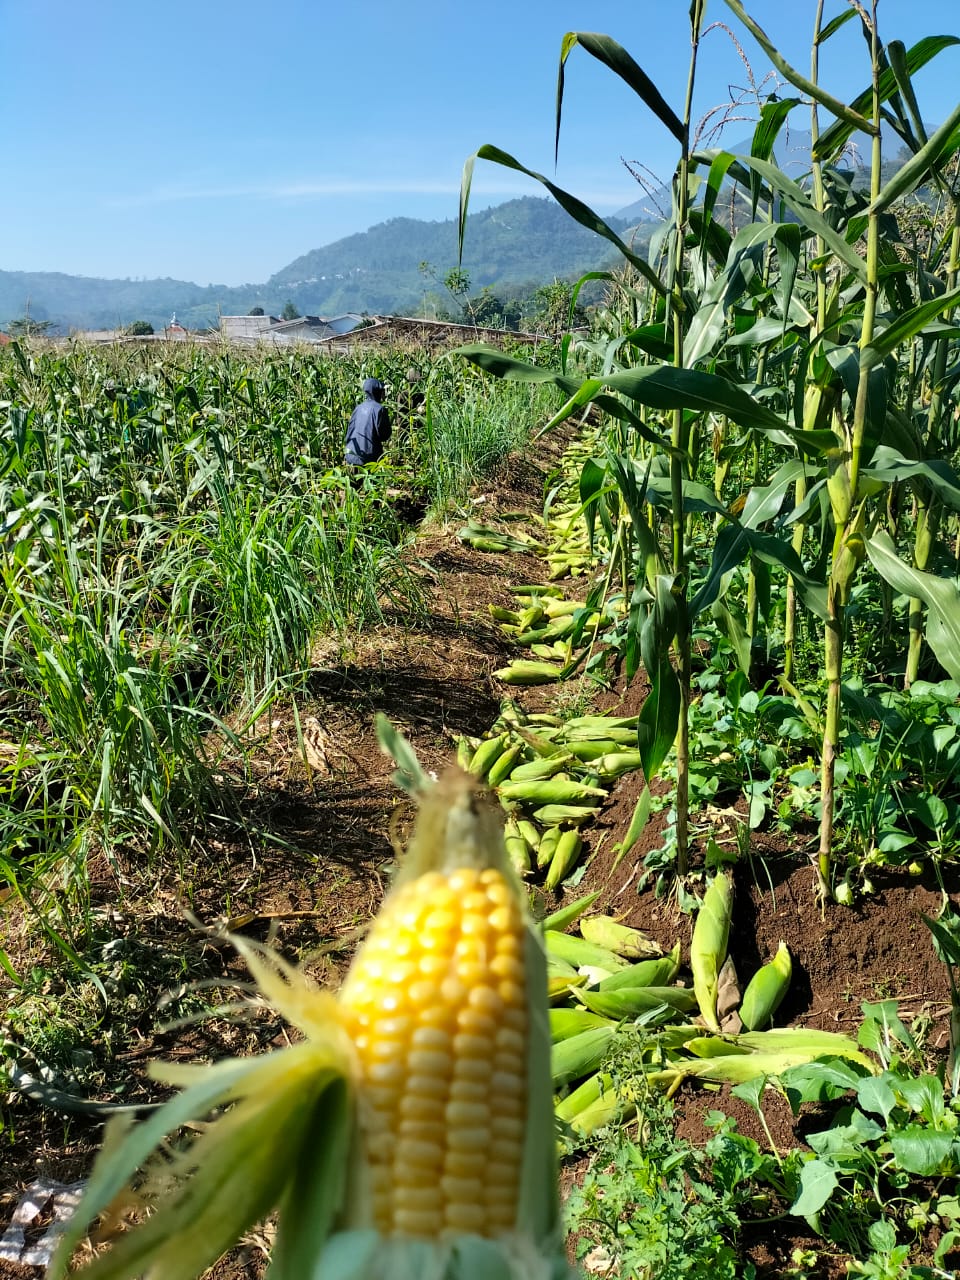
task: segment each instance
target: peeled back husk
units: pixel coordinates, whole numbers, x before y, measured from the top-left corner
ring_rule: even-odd
[[[637,929],[624,925],[607,915],[593,915],[581,918],[580,930],[583,937],[594,944],[604,947],[627,959],[640,959],[661,955],[663,950],[661,946]]]

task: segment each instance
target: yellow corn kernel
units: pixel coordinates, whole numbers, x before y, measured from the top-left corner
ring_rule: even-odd
[[[344,982],[339,1001],[344,1024],[354,1043],[358,1065],[358,1112],[373,1201],[373,1223],[384,1236],[431,1237],[466,1231],[490,1237],[509,1232],[516,1226],[526,1098],[526,999],[523,911],[507,871],[487,866],[455,865],[445,872],[432,870],[398,884],[387,897]]]

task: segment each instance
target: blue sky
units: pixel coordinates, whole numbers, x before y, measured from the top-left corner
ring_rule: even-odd
[[[686,0],[360,0],[165,0],[147,5],[116,0],[0,0],[0,38],[4,54],[3,201],[0,268],[126,278],[165,276],[205,283],[261,282],[300,254],[398,215],[437,220],[455,217],[462,162],[482,144],[494,143],[532,168],[553,176],[554,101],[560,42],[566,30],[602,30],[627,47],[678,113],[682,107],[689,51]],[[612,212],[641,196],[622,160],[639,162],[666,179],[676,163],[676,144],[625,85],[581,50],[574,50],[568,68],[557,182],[603,212]],[[881,35],[911,44],[926,34],[960,34],[958,0],[879,0]],[[697,118],[748,82],[747,71],[727,33],[717,26],[704,39],[695,104]],[[815,0],[750,0],[747,7],[794,63],[807,71]],[[822,82],[846,99],[867,86],[869,72],[862,39],[852,22],[823,51]],[[949,49],[917,78],[926,119],[939,121],[958,101],[960,50]],[[544,190],[521,175],[480,163],[475,177],[474,207]],[[709,0],[706,22],[732,26],[762,88],[765,57],[721,0]],[[724,140],[732,146],[749,133],[749,124],[733,124]],[[828,17],[841,11],[847,0],[826,0]],[[797,112],[796,127],[808,128],[806,114]]]

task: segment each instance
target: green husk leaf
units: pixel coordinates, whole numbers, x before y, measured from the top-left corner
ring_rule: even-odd
[[[708,1028],[716,1034],[720,1032],[717,1010],[717,993],[719,972],[726,957],[733,896],[732,880],[724,874],[717,874],[708,886],[695,923],[691,942],[690,959],[694,990],[701,1014]]]

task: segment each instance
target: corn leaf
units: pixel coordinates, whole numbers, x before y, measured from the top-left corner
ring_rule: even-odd
[[[922,600],[928,607],[925,636],[936,658],[954,680],[960,680],[960,588],[955,580],[948,580],[919,570],[899,559],[890,535],[881,530],[865,540],[867,554],[879,574],[899,593]]]
[[[813,149],[813,160],[829,160],[840,152],[853,133],[863,127],[843,116],[822,132]],[[911,76],[946,48],[960,44],[960,37],[949,35],[924,37],[907,51],[902,64]],[[879,81],[879,93],[881,104],[887,101],[898,90],[897,77],[891,67],[881,70]],[[854,112],[868,112],[872,110],[873,90],[871,85],[860,93],[850,104]]]
[[[270,1268],[270,1280],[297,1280],[312,1273],[336,1216],[340,1212],[350,1145],[352,1116],[345,1080],[337,1080],[325,1091],[307,1124],[304,1139],[296,1151],[287,1193],[282,1204]]]
[[[652,81],[624,48],[608,36],[590,32],[567,32],[562,40],[557,87],[555,157],[558,153],[565,66],[569,53],[578,45],[618,75],[642,100],[679,142],[684,143],[685,131],[682,122],[660,93]]]
[[[947,461],[937,458],[926,460],[907,459],[899,450],[882,444],[873,453],[870,464],[862,473],[865,478],[876,480],[886,485],[905,479],[922,480],[945,505],[955,510],[960,510],[960,479]]]
[[[960,302],[960,288],[956,288],[898,314],[882,329],[875,336],[860,354],[860,368],[865,371],[871,369],[902,344],[922,332],[927,325]]]
[[[928,173],[936,172],[946,164],[960,145],[960,105],[958,105],[919,151],[897,171],[881,190],[870,206],[868,213],[878,213],[886,209],[898,199],[912,191],[924,180]]]
[[[563,209],[581,225],[606,239],[614,245],[658,294],[666,294],[666,286],[644,257],[634,252],[603,219],[580,200],[553,183],[543,175],[525,167],[511,155],[492,145],[484,145],[465,162],[461,183],[459,231],[460,253],[462,257],[469,197],[475,160],[479,158],[493,162],[522,173],[541,183]]]

